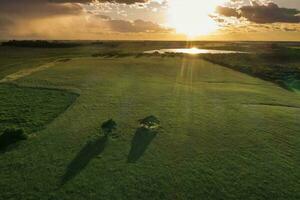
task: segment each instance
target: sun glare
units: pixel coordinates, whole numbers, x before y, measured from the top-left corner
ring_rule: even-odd
[[[194,37],[202,35],[206,35],[213,32],[217,30],[218,27],[216,23],[209,15],[214,12],[215,8],[219,5],[225,2],[225,0],[205,0],[207,1],[199,0],[169,0],[168,17],[168,25],[173,28],[179,33],[182,33],[186,35],[190,38],[194,38]]]

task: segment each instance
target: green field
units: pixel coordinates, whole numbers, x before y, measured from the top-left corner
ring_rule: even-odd
[[[0,127],[1,133],[5,127],[10,127],[23,128],[26,132],[30,133],[35,132],[43,128],[43,126],[49,123],[54,119],[62,112],[66,110],[76,99],[77,95],[59,90],[44,89],[34,88],[27,88],[19,87],[12,85],[0,84],[0,96],[2,97],[0,103],[1,110],[0,117],[1,126]]]
[[[89,199],[171,199],[272,199],[293,200],[300,199],[300,95],[298,91],[287,90],[271,81],[266,81],[226,67],[212,63],[198,57],[186,56],[137,56],[133,55],[110,57],[92,57],[96,53],[111,52],[111,47],[84,46],[70,49],[33,49],[27,52],[25,48],[0,47],[0,80],[23,69],[24,76],[19,76],[11,81],[3,81],[0,86],[0,120],[11,117],[13,124],[0,123],[0,130],[12,125],[24,128],[32,135],[28,140],[20,142],[18,146],[0,154],[0,199],[36,199],[40,200]],[[161,122],[161,128],[155,133],[142,132],[137,120],[150,115],[156,115]],[[111,117],[118,123],[118,138],[104,137],[99,126]],[[122,43],[118,51],[131,53],[135,52],[135,44]],[[50,67],[32,70],[48,63],[52,63]],[[293,60],[293,64],[296,68],[300,65]],[[61,58],[71,58],[61,62]]]

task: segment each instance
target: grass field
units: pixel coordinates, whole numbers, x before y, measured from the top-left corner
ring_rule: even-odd
[[[75,100],[78,95],[58,90],[43,89],[35,88],[26,88],[18,87],[14,85],[10,85],[2,84],[0,87],[0,94],[1,98],[0,105],[1,109],[0,118],[1,125],[0,126],[1,133],[5,128],[10,127],[22,128],[29,133],[37,131],[57,117],[60,113],[66,110]]]
[[[0,154],[0,199],[60,199],[195,199],[300,199],[300,193],[300,122],[300,97],[297,91],[289,91],[273,83],[194,57],[131,56],[110,58],[91,57],[100,50],[94,47],[78,47],[70,50],[41,50],[43,60],[38,60],[34,53],[20,51],[16,59],[21,63],[25,53],[33,68],[63,58],[72,58],[63,62],[56,62],[50,67],[13,80],[14,85],[0,84],[1,100],[0,113],[10,113],[28,120],[25,124],[16,123],[34,132],[34,136],[19,144],[17,148]],[[138,120],[150,115],[156,115],[161,122],[161,128],[155,133],[147,133],[139,127]],[[118,138],[106,138],[100,130],[101,123],[112,118],[118,123]],[[8,75],[28,68],[21,65],[7,67],[13,59],[6,56],[0,61],[6,66],[4,71],[0,66],[0,73],[3,78]],[[25,107],[32,111],[27,115],[21,108]],[[5,54],[13,55],[11,47]]]

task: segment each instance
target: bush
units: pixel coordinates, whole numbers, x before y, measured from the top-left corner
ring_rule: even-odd
[[[101,128],[105,135],[108,136],[110,133],[111,135],[113,131],[117,129],[117,124],[113,119],[109,119],[111,120],[105,121],[106,122],[102,123]]]
[[[143,119],[141,119],[139,120],[140,126],[145,128],[148,129],[154,129],[159,127],[160,125],[160,120],[156,117],[152,115],[147,117]]]
[[[26,140],[28,137],[26,133],[25,133],[23,129],[15,128],[6,128],[3,133],[0,137],[0,149],[4,149],[10,145],[22,140]]]

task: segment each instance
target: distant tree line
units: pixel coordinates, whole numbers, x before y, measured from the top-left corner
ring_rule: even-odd
[[[283,88],[290,90],[291,85],[296,89],[300,89],[300,87],[298,84],[300,80],[300,69],[298,64],[300,61],[300,50],[293,50],[286,48],[285,49],[276,51],[272,53],[256,54],[220,54],[204,54],[199,56],[199,57],[211,62],[217,64],[248,74],[252,76],[260,78],[264,80],[272,82],[278,85]]]
[[[23,41],[17,40],[9,40],[11,41],[3,42],[2,41],[2,46],[22,47],[39,48],[67,48],[76,47],[80,45],[81,44],[69,42],[48,41],[42,40],[21,40]]]
[[[97,41],[90,43],[93,45],[105,47],[110,48],[116,48],[120,46],[121,44],[121,42],[115,41]]]

